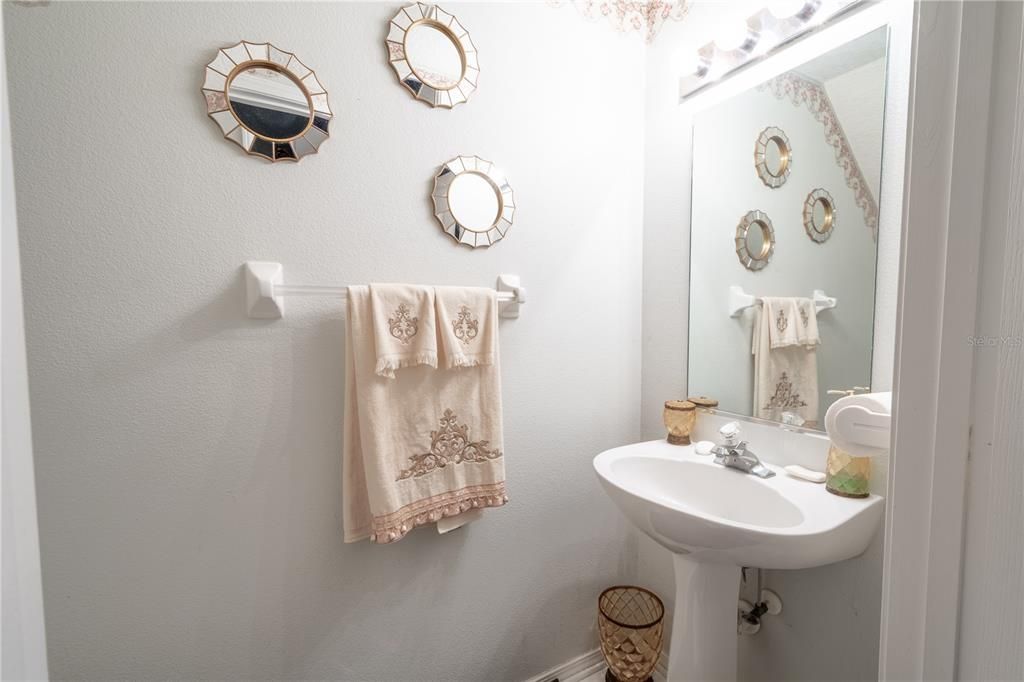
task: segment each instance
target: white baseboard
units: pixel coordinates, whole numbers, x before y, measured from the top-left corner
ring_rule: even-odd
[[[581,682],[589,676],[604,669],[605,663],[600,649],[594,649],[563,664],[556,666],[528,679],[524,682],[549,682],[556,679],[560,682]]]
[[[602,655],[600,649],[595,649],[560,665],[556,666],[528,679],[524,682],[549,682],[556,679],[560,682],[582,682],[596,673],[601,672],[600,678],[603,682],[603,675],[606,665]],[[663,652],[656,666],[653,676],[654,682],[666,682],[667,676],[667,654]]]

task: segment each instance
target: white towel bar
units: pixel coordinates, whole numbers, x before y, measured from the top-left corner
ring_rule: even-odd
[[[283,296],[316,296],[320,295],[347,298],[347,287],[343,286],[283,284],[283,267],[279,262],[249,261],[245,264],[246,296],[246,309],[248,317],[258,319],[280,319],[283,315]],[[498,277],[496,289],[498,301],[502,304],[500,315],[504,318],[518,318],[519,308],[526,300],[526,289],[522,287],[518,276],[505,274]]]
[[[728,303],[729,313],[730,317],[738,317],[744,309],[756,305],[762,298],[747,294],[740,286],[734,285],[729,287]],[[833,297],[828,297],[823,290],[817,289],[812,292],[812,298],[817,312],[824,310],[835,308],[837,305],[837,299]]]

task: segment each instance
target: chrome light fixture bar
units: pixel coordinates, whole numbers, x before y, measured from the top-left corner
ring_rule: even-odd
[[[709,42],[697,50],[693,68],[680,78],[680,101],[686,100],[710,85],[758,61],[798,38],[811,33],[829,20],[848,12],[864,0],[805,0],[797,3],[772,2],[748,18],[745,24],[745,34],[740,41],[730,40],[722,47],[721,40]],[[779,4],[788,4],[794,9],[789,13],[777,9]]]

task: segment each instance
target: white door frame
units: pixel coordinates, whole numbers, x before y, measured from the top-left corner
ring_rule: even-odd
[[[5,680],[48,679],[48,675],[31,430],[27,368],[23,319],[20,263],[15,206],[13,168],[7,92],[3,18],[0,14],[0,98],[2,106],[0,125],[0,252],[0,309],[0,390],[0,475],[2,531],[2,612],[0,632],[0,677]]]
[[[883,680],[950,680],[955,678],[966,471],[969,444],[973,349],[968,340],[974,333],[984,195],[995,5],[958,0],[916,3],[909,112],[894,390],[894,413],[885,546],[879,676]]]

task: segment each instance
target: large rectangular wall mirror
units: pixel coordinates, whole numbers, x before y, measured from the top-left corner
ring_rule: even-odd
[[[690,393],[716,397],[723,411],[820,429],[828,406],[841,392],[871,388],[883,133],[886,80],[888,29],[883,26],[739,94],[694,112],[693,145],[688,381]]]

